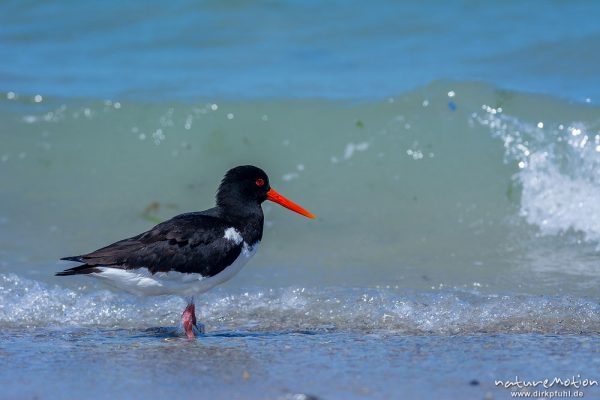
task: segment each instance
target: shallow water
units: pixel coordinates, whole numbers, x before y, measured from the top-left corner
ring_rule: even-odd
[[[140,10],[116,3],[97,8],[67,3],[0,4],[2,52],[11,62],[0,67],[0,398],[158,398],[180,395],[220,398],[301,399],[303,394],[320,398],[509,398],[509,390],[495,387],[494,379],[539,379],[578,376],[599,380],[600,280],[600,110],[598,106],[598,10],[597,3],[551,3],[529,18],[530,4],[504,3],[485,8],[468,1],[458,5],[385,4],[369,8],[294,2],[239,4],[179,2]],[[192,342],[181,338],[177,326],[185,301],[175,297],[139,298],[114,291],[87,277],[59,278],[52,274],[71,265],[57,259],[91,250],[146,229],[178,213],[212,207],[217,184],[228,167],[248,163],[264,167],[276,189],[318,215],[317,221],[306,220],[275,205],[265,204],[265,235],[258,254],[233,281],[195,299],[208,334]],[[600,398],[599,388],[585,389],[585,398]],[[261,27],[250,36],[248,23]]]
[[[216,331],[194,341],[176,337],[167,329],[131,330],[115,330],[91,328],[68,329],[7,330],[1,333],[2,353],[0,364],[5,372],[0,377],[4,398],[87,398],[93,393],[94,398],[162,398],[181,395],[220,399],[310,399],[345,398],[350,399],[383,398],[446,399],[509,398],[510,390],[495,385],[496,380],[512,380],[517,376],[523,380],[558,377],[566,380],[579,373],[581,380],[600,374],[599,342],[598,336],[508,335],[411,336],[385,333],[306,331],[272,331],[268,332]],[[581,389],[586,398],[597,398],[597,385]],[[574,365],[563,363],[566,357],[579,360],[574,372]]]

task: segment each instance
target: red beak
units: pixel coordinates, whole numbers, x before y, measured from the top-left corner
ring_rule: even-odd
[[[274,202],[279,204],[286,208],[312,219],[316,219],[316,216],[293,202],[284,197],[271,188],[267,193],[267,199]]]

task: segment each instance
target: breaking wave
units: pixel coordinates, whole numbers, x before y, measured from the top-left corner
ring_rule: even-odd
[[[546,296],[518,295],[514,296],[484,295],[473,292],[450,290],[439,292],[405,294],[393,289],[383,288],[374,289],[312,288],[289,287],[267,290],[253,290],[228,293],[217,290],[198,299],[199,319],[211,330],[233,329],[264,331],[372,331],[420,335],[441,335],[483,333],[560,333],[587,334],[600,332],[600,304],[588,300],[567,296]],[[82,288],[73,290],[47,285],[12,274],[1,274],[0,279],[0,326],[13,328],[58,327],[76,326],[87,327],[143,329],[160,326],[176,326],[185,303],[182,299],[171,297],[143,299],[127,295],[116,295],[109,291],[92,291]]]

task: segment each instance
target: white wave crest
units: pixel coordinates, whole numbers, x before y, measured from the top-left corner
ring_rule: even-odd
[[[489,128],[494,136],[502,140],[505,148],[506,162],[516,163],[520,170],[514,177],[522,188],[520,213],[528,223],[537,226],[543,235],[556,235],[571,231],[582,233],[586,240],[600,244],[600,134],[595,134],[597,129],[581,122],[573,122],[561,124],[545,124],[541,122],[524,122],[517,118],[505,115],[497,109],[483,105],[484,113],[472,115],[473,120]]]

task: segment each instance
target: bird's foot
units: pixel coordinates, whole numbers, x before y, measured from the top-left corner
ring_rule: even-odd
[[[195,338],[194,329],[197,325],[196,317],[195,312],[195,307],[194,303],[189,303],[183,313],[181,318],[181,322],[185,333],[188,338],[190,339]]]

